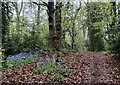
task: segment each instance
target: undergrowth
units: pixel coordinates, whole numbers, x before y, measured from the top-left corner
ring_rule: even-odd
[[[69,69],[61,66],[57,65],[57,63],[53,61],[49,62],[48,62],[41,66],[38,66],[34,71],[35,74],[39,74],[45,72],[43,71],[47,71],[48,75],[50,75],[50,80],[54,82],[63,82],[64,78],[65,77],[69,75],[70,71]]]

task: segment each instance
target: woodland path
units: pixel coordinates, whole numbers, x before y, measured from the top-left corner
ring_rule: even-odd
[[[73,81],[75,83],[79,83],[77,82],[82,83],[80,82],[85,83],[107,83],[105,84],[111,83],[120,84],[120,63],[119,63],[110,55],[101,53],[89,52],[82,52],[73,54],[72,53],[66,56],[70,56],[71,58],[70,66],[72,70],[73,71],[68,79],[66,79],[68,82]],[[72,56],[70,55],[77,56],[72,58]]]

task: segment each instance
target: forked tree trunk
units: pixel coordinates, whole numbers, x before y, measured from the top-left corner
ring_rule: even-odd
[[[54,8],[54,0],[49,0],[48,5],[48,16],[49,26],[50,40],[51,51],[51,55],[54,59],[59,56],[58,55],[59,51],[61,51],[62,43],[61,34],[62,36],[62,32],[61,28],[62,30],[61,25],[61,12],[62,2],[56,2],[55,9]]]

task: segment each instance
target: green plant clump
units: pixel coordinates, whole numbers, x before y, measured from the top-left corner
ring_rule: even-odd
[[[64,75],[65,76],[69,75],[69,69],[68,68],[64,68],[59,66],[56,66],[54,61],[50,62],[48,62],[45,64],[41,66],[36,68],[34,71],[34,73],[41,73],[45,71],[45,70],[50,74],[54,74],[58,73]]]
[[[50,80],[57,83],[63,82],[64,78],[61,74],[55,73],[57,74],[55,74],[52,76],[51,76]]]
[[[44,73],[42,72],[47,71],[48,74],[50,78],[50,83],[52,81],[53,82],[60,83],[58,82],[63,82],[64,78],[65,77],[69,75],[70,71],[68,68],[64,68],[60,66],[58,66],[57,67],[56,62],[52,61],[50,62],[48,62],[41,66],[37,67],[34,71],[34,73],[39,74],[40,73]]]

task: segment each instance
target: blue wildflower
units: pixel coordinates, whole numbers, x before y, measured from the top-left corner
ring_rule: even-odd
[[[40,65],[44,63],[45,62],[41,61],[39,61],[35,64]]]
[[[48,61],[52,61],[53,59],[49,57],[46,57],[47,62]]]
[[[15,56],[14,55],[12,56],[7,57],[7,59],[11,60],[15,59]]]

